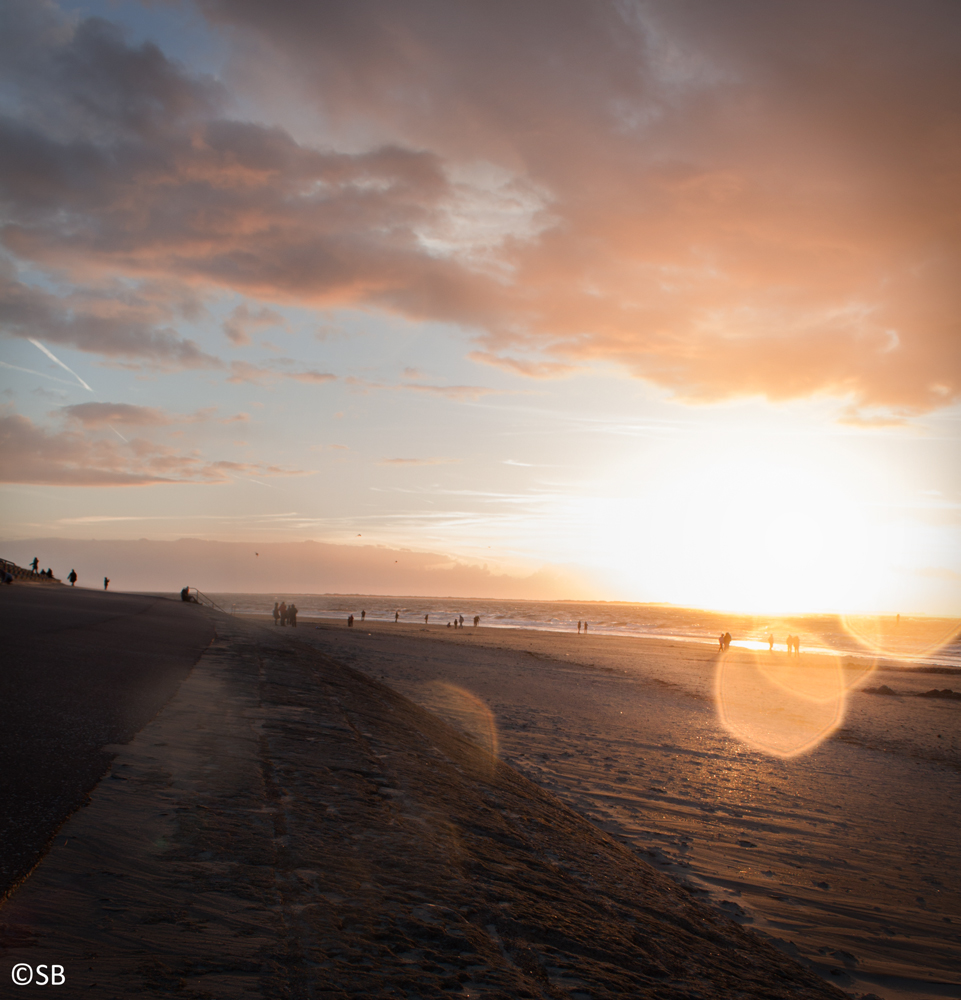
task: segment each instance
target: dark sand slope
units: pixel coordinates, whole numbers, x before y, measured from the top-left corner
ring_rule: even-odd
[[[8,944],[5,962],[58,962],[67,968],[66,996],[339,997],[527,997],[792,998],[845,996],[726,918],[696,903],[683,890],[551,796],[436,718],[390,690],[270,630],[215,615],[218,638],[161,714],[118,754],[111,775],[63,829],[43,863],[0,911]]]
[[[113,754],[103,749],[105,744],[125,743],[152,718],[175,691],[215,634],[211,622],[195,607],[170,600],[54,586],[11,586],[0,589],[0,633],[4,636],[0,688],[0,898],[30,870],[62,821],[79,806],[109,767]]]

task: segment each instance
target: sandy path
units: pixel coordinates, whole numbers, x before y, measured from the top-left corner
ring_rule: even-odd
[[[81,804],[111,764],[112,754],[103,745],[128,742],[159,710],[174,693],[215,634],[209,619],[195,606],[155,597],[93,591],[53,585],[6,586],[0,590],[0,634],[4,635],[0,689],[0,897],[30,870],[63,820]]]
[[[895,699],[854,692],[842,729],[813,752],[785,761],[748,748],[719,725],[713,697],[714,652],[691,644],[517,631],[432,628],[378,623],[359,628],[304,622],[297,634],[491,742],[496,739],[501,756],[604,828],[647,852],[661,868],[710,893],[710,898],[734,917],[783,942],[783,946],[850,991],[879,994],[888,999],[961,996],[958,971],[961,960],[961,843],[961,704],[909,697],[908,692],[946,686],[944,678],[887,671],[869,679],[905,694]]]

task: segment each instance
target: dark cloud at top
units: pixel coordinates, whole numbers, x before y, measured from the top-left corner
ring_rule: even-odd
[[[0,192],[8,220],[0,236],[11,254],[84,282],[116,277],[229,288],[263,300],[381,307],[413,317],[458,321],[478,330],[479,358],[522,374],[548,376],[594,360],[611,360],[694,401],[757,393],[778,399],[833,392],[856,405],[915,412],[946,405],[961,395],[959,245],[961,186],[961,6],[940,1],[857,0],[597,2],[550,0],[454,5],[437,0],[275,0],[198,0],[211,22],[244,33],[248,86],[276,78],[319,114],[330,130],[314,145],[271,126],[229,119],[219,87],[188,74],[151,45],[131,46],[103,20],[68,25],[49,4],[12,4],[8,72],[34,89],[0,124]],[[72,342],[99,351],[100,339],[76,326]],[[129,334],[157,351],[159,331]],[[250,333],[242,322],[226,331],[239,344]]]

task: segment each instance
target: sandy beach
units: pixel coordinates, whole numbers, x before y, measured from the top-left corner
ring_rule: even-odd
[[[721,726],[715,700],[716,650],[691,644],[534,631],[374,623],[347,629],[343,623],[304,620],[296,637],[383,682],[461,727],[532,779],[734,919],[760,932],[813,969],[855,995],[874,993],[888,1000],[961,996],[961,898],[958,820],[961,815],[961,702],[916,696],[933,688],[961,687],[952,676],[885,667],[862,677],[863,664],[850,664],[852,683],[840,725],[820,746],[789,760],[752,749]],[[892,689],[894,695],[867,694],[857,687]],[[816,671],[818,661],[801,656],[801,665]],[[733,651],[746,664],[753,662],[749,652]]]
[[[108,774],[61,828],[41,862],[0,907],[0,944],[8,970],[21,963],[64,969],[63,996],[339,996],[612,998],[619,997],[841,997],[836,989],[646,862],[627,846],[440,718],[303,640],[343,641],[342,659],[370,636],[334,630],[275,630],[190,605],[171,603],[167,610],[184,629],[211,622],[217,634],[171,699],[129,742],[102,748],[115,755]],[[391,647],[421,655],[417,636],[384,637]],[[443,641],[434,650],[450,662],[459,651]]]

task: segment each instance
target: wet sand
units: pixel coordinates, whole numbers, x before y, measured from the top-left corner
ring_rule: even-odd
[[[686,643],[531,631],[376,623],[355,626],[301,620],[297,636],[381,680],[492,746],[523,773],[740,922],[768,936],[820,974],[856,995],[873,993],[888,1000],[961,996],[961,838],[961,702],[915,697],[930,688],[960,687],[959,678],[887,668],[856,680],[862,686],[887,686],[897,694],[885,697],[854,690],[847,696],[843,723],[821,746],[792,759],[778,759],[745,745],[720,725],[713,692],[718,659],[713,649]],[[753,655],[736,649],[731,655],[750,663]]]
[[[162,711],[127,744],[105,748],[116,755],[109,774],[59,832],[45,859],[0,908],[0,943],[7,968],[18,962],[63,964],[68,979],[58,996],[362,996],[543,998],[841,997],[837,990],[693,895],[468,737],[385,686],[305,644],[306,629],[286,634],[200,609],[182,609],[205,615],[218,636]],[[398,647],[420,657],[422,645],[393,635],[380,653],[396,660]],[[348,657],[369,636],[325,634]],[[442,641],[434,649],[448,659],[459,651]]]

